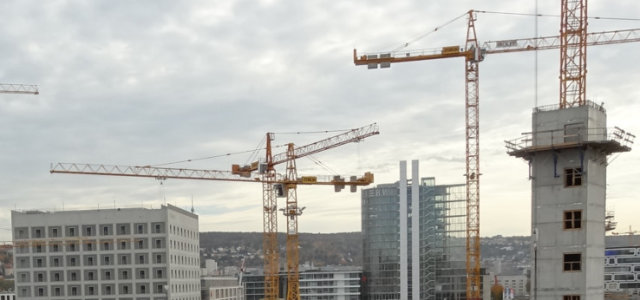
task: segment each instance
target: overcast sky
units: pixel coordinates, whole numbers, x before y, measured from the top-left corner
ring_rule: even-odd
[[[466,18],[433,30],[471,9],[515,13],[535,13],[534,0],[492,1],[256,1],[44,1],[10,0],[0,2],[0,82],[39,84],[40,96],[0,94],[0,240],[10,240],[10,212],[14,209],[66,210],[140,206],[157,208],[165,202],[189,209],[192,203],[200,217],[200,231],[262,231],[261,184],[169,180],[161,184],[154,179],[49,174],[50,163],[61,162],[150,165],[194,159],[190,162],[166,166],[228,170],[231,164],[251,161],[249,153],[205,160],[196,159],[255,149],[267,132],[303,132],[354,128],[377,122],[382,134],[313,156],[317,162],[303,158],[298,162],[299,174],[361,174],[369,170],[375,174],[377,184],[397,181],[399,160],[420,159],[420,176],[435,176],[440,184],[464,183],[464,63],[462,58],[398,64],[382,71],[353,66],[352,51],[381,51],[393,49],[422,35],[426,37],[410,44],[407,49],[437,48],[465,43]],[[538,83],[536,100],[534,52],[489,55],[480,65],[481,141],[481,236],[530,234],[530,185],[526,161],[508,156],[503,142],[530,131],[532,107],[558,103],[559,49],[538,53]],[[587,97],[606,106],[609,124],[640,134],[639,43],[589,47]],[[334,193],[331,187],[299,187],[299,204],[306,207],[299,224],[300,232],[340,232],[360,230],[360,193]],[[620,231],[639,230],[640,158],[637,149],[615,156],[608,169],[607,208],[615,211]],[[480,12],[476,22],[479,41],[535,37],[535,17]],[[590,1],[589,16],[640,18],[640,3],[636,0]],[[640,22],[590,19],[589,32],[640,27]],[[293,142],[300,145],[327,137],[321,134],[276,134],[275,145]],[[539,17],[539,35],[558,35],[558,17]],[[557,0],[538,0],[538,11],[546,15],[559,15],[560,4]],[[284,218],[280,216],[279,227],[284,228]]]

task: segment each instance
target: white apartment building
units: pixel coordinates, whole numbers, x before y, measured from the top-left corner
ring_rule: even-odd
[[[199,232],[197,215],[168,204],[157,209],[134,208],[47,212],[43,211],[12,211],[12,228],[14,244],[14,270],[17,299],[121,300],[200,300]]]

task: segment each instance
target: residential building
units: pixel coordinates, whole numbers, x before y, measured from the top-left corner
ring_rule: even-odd
[[[400,161],[400,180],[392,184],[380,184],[373,188],[363,189],[361,202],[363,245],[363,278],[362,299],[440,299],[457,300],[466,298],[466,197],[464,184],[444,185],[436,185],[434,177],[419,178],[419,162],[415,159],[412,163],[412,178],[408,179],[406,161]]]
[[[583,105],[570,107],[548,106],[534,109],[531,132],[516,140],[507,142],[508,153],[513,156],[524,158],[530,165],[529,176],[532,188],[532,252],[533,264],[531,280],[532,298],[538,300],[589,300],[604,299],[603,285],[605,256],[605,213],[607,156],[612,153],[629,151],[634,138],[618,128],[607,129],[605,109],[600,105],[588,101]]]
[[[14,244],[14,258],[15,288],[18,299],[153,299],[172,299],[195,300],[200,298],[200,277],[198,216],[194,214],[171,205],[156,209],[134,208],[45,212],[47,211],[12,211],[12,228]]]

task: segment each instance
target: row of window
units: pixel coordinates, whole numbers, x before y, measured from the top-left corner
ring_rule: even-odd
[[[149,223],[122,223],[118,224],[83,225],[64,226],[64,237],[89,236],[95,236],[99,233],[103,236],[118,235],[145,234],[149,233]],[[50,238],[63,237],[63,226],[49,226],[47,227],[41,226],[39,227],[30,227],[30,231],[28,227],[21,227],[15,228],[14,235],[16,239],[41,238],[49,237]],[[156,222],[151,223],[152,233],[157,234],[165,233],[165,226],[164,222]]]
[[[41,253],[50,252],[55,253],[64,251],[68,252],[89,251],[104,251],[138,249],[149,249],[149,239],[145,238],[137,238],[135,239],[118,239],[115,244],[113,239],[99,241],[95,240],[69,241],[40,241],[18,242],[15,244],[16,254],[35,253]],[[161,249],[166,247],[165,242],[165,238],[152,238],[152,249]]]
[[[26,287],[19,287],[16,294],[20,297],[31,297],[32,291],[34,297],[46,297],[81,296],[83,290],[85,296],[96,295],[116,295],[130,294],[134,293],[134,288],[136,294],[165,294],[166,284],[165,282],[152,283],[154,284],[144,283],[138,283],[134,285],[130,283],[112,284],[86,284],[83,286],[78,285],[70,286],[60,286],[52,285],[51,287],[45,286]]]
[[[199,239],[199,233],[196,231],[188,229],[173,225],[169,225],[169,229],[171,234],[180,236],[185,237],[189,239]]]
[[[40,272],[18,272],[16,276],[17,283],[44,282],[53,282],[76,281],[113,280],[144,279],[150,279],[152,275],[153,279],[162,279],[166,278],[166,272],[165,268],[153,268],[151,271],[147,268],[138,268],[134,269],[130,268],[118,268],[120,269],[94,270],[79,270]]]
[[[154,253],[150,256],[153,260],[152,262],[148,253],[142,253],[132,254],[129,253],[125,254],[120,254],[116,255],[112,254],[92,255],[78,255],[56,256],[44,257],[45,256],[25,257],[16,257],[16,269],[18,270],[28,268],[64,267],[83,266],[97,266],[99,261],[101,266],[111,266],[116,264],[123,265],[135,264],[139,265],[152,264],[161,264],[166,263],[165,253]]]

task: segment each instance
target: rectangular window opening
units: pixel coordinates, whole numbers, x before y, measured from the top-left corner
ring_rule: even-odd
[[[581,271],[581,253],[565,253],[563,257],[563,270],[566,271]]]
[[[572,210],[568,211],[564,211],[563,221],[564,225],[564,229],[580,229],[581,227],[581,221],[582,211],[580,210]]]
[[[565,169],[565,185],[566,187],[577,186],[581,186],[582,182],[582,168],[577,167],[579,168],[569,168]]]

